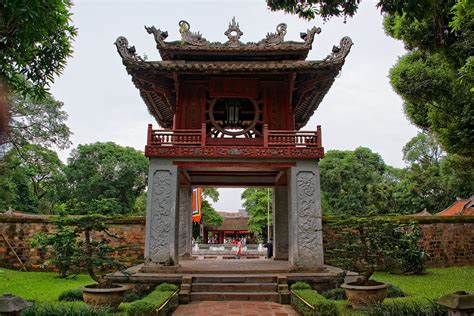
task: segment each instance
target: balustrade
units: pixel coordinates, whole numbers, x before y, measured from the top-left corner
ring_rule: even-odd
[[[206,127],[204,123],[201,129],[174,130],[170,129],[160,130],[153,130],[151,124],[148,125],[148,135],[147,146],[206,146]],[[285,147],[289,146],[300,147],[322,147],[321,138],[321,129],[319,125],[316,131],[273,130],[269,130],[265,123],[263,135],[263,147]],[[255,142],[248,141],[247,146],[255,146]],[[238,146],[246,146],[245,142],[239,141]],[[223,142],[223,145],[228,145],[229,142]],[[242,140],[246,139],[238,139]]]

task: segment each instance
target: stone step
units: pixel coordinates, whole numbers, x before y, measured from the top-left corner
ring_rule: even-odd
[[[258,293],[238,292],[191,292],[191,301],[260,301],[279,302],[279,294],[275,292],[262,292]]]
[[[197,276],[195,275],[192,282],[195,283],[277,283],[277,277],[272,275],[268,276],[250,275],[203,275]]]
[[[192,283],[191,292],[252,292],[256,293],[265,292],[278,292],[278,285],[274,283]]]

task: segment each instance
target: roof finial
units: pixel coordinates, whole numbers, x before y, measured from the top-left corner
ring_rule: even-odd
[[[235,16],[234,16],[229,24],[229,26],[226,32],[224,33],[228,38],[229,39],[225,44],[229,46],[235,47],[240,45],[241,43],[239,39],[243,34],[243,33],[240,29],[239,23],[235,21]]]

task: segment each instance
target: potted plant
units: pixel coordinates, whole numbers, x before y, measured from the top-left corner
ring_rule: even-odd
[[[78,250],[78,257],[81,266],[85,269],[96,284],[87,285],[82,288],[84,301],[87,304],[93,306],[108,306],[112,309],[117,309],[123,299],[124,294],[128,287],[122,285],[114,284],[105,278],[106,273],[116,269],[123,270],[123,265],[118,262],[116,258],[112,256],[121,247],[111,245],[110,240],[105,237],[118,237],[113,235],[108,231],[105,216],[96,214],[66,219],[64,224],[74,226],[74,231],[83,238],[77,242]]]
[[[390,256],[392,251],[389,231],[393,230],[394,223],[380,221],[375,219],[370,221],[352,218],[338,221],[333,227],[336,229],[338,238],[336,247],[331,252],[334,264],[348,271],[353,271],[359,274],[356,280],[343,283],[340,287],[345,289],[347,298],[350,302],[352,307],[357,310],[366,310],[370,304],[381,303],[385,298],[389,284],[372,280],[371,277],[378,266],[383,263],[385,257]]]
[[[92,306],[107,306],[115,310],[123,300],[124,293],[128,288],[125,286],[113,284],[105,278],[106,273],[117,269],[121,270],[124,266],[112,255],[122,247],[116,246],[112,246],[106,236],[118,238],[108,231],[106,222],[107,218],[102,215],[94,214],[76,217],[67,217],[59,219],[56,223],[58,233],[64,231],[73,232],[75,237],[74,252],[71,256],[72,261],[68,263],[78,268],[87,271],[90,276],[97,284],[87,285],[82,288],[84,302]]]

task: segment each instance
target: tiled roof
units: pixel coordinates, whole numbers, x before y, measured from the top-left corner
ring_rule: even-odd
[[[425,208],[423,211],[413,214],[410,215],[412,216],[430,216],[433,214],[429,213]]]
[[[465,199],[459,200],[455,202],[450,206],[444,210],[434,215],[439,216],[474,216],[474,197],[469,198],[471,199]]]
[[[295,118],[295,128],[298,130],[306,124],[317,108],[339,73],[353,44],[349,37],[342,38],[339,46],[334,46],[332,52],[324,60],[316,61],[305,61],[306,55],[311,48],[314,36],[320,29],[314,28],[301,35],[305,43],[284,42],[283,37],[286,32],[286,26],[279,25],[276,33],[268,34],[267,38],[257,43],[243,43],[230,37],[228,43],[211,43],[206,40],[198,33],[189,31],[189,24],[184,21],[180,21],[182,40],[179,45],[175,42],[167,42],[163,41],[169,34],[153,27],[146,29],[149,33],[154,35],[157,46],[162,55],[163,61],[146,61],[137,54],[134,46],[129,46],[128,40],[124,37],[119,37],[115,43],[122,61],[151,113],[162,127],[171,129],[176,108],[177,93],[175,87],[179,85],[179,76],[185,74],[211,75],[220,74],[277,74],[285,76],[293,76],[295,84],[292,94],[292,102]],[[304,52],[304,56],[291,55],[290,51]],[[229,25],[230,28],[238,27],[238,23]],[[193,52],[187,55],[182,52]],[[167,56],[171,51],[174,55]]]
[[[241,217],[233,218],[228,217],[224,217],[224,219],[223,224],[219,227],[217,227],[217,230],[226,230],[233,231],[237,230],[244,231],[248,230],[248,226],[247,221],[248,223],[248,218]]]

